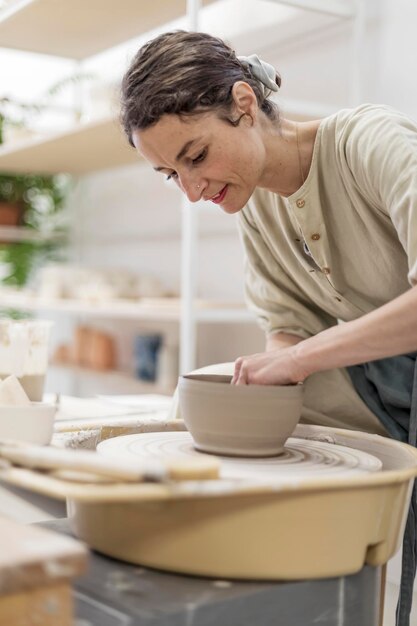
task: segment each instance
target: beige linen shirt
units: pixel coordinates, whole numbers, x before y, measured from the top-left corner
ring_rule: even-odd
[[[239,226],[246,254],[245,273],[245,288],[248,305],[257,315],[261,325],[267,333],[278,332],[292,333],[307,338],[342,320],[349,321],[369,312],[393,299],[417,283],[417,124],[404,115],[390,107],[366,104],[354,109],[342,110],[321,122],[316,136],[309,175],[301,188],[287,198],[259,187],[239,216]]]

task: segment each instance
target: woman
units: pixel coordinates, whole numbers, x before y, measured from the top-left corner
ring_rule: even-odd
[[[205,34],[178,32],[159,36],[140,50],[123,80],[121,117],[129,140],[157,170],[175,181],[191,201],[212,200],[228,213],[238,213],[247,257],[246,284],[247,298],[267,334],[267,352],[237,360],[234,381],[238,383],[283,384],[307,379],[304,421],[361,429],[386,434],[386,429],[355,393],[346,371],[336,369],[417,349],[417,186],[417,126],[407,118],[391,109],[370,105],[340,112],[324,120],[298,124],[281,118],[275,105],[266,97],[281,84],[274,69],[252,58],[242,62],[222,41]]]
[[[122,89],[122,123],[131,144],[161,173],[174,180],[192,203],[202,199],[216,203],[228,214],[239,213],[239,225],[246,254],[246,297],[267,335],[266,352],[238,359],[234,366],[234,384],[287,384],[306,380],[303,421],[352,428],[393,436],[414,444],[417,419],[417,397],[411,398],[416,371],[414,354],[388,359],[417,350],[417,125],[404,115],[388,107],[369,105],[343,110],[323,120],[298,123],[283,118],[268,96],[279,88],[282,80],[272,67],[254,56],[239,59],[223,41],[202,33],[175,32],[163,34],[141,48],[124,77]]]

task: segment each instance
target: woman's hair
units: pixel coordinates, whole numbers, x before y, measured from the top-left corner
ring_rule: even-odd
[[[221,117],[234,125],[240,122],[230,119],[233,101],[232,88],[236,81],[245,81],[251,86],[256,96],[260,109],[272,120],[278,119],[278,109],[274,103],[264,96],[262,87],[247,65],[242,64],[230,47],[220,39],[205,33],[181,31],[175,31],[162,34],[141,47],[133,60],[122,81],[121,94],[121,122],[129,141],[133,146],[131,134],[135,130],[143,130],[157,123],[164,114],[192,115],[211,110],[219,112]],[[277,73],[275,80],[279,87],[282,80]]]

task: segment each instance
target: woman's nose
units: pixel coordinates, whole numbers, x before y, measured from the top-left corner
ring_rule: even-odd
[[[201,199],[202,189],[202,183],[194,178],[190,177],[191,178],[185,177],[180,177],[180,185],[182,190],[186,195],[190,202],[196,202]]]

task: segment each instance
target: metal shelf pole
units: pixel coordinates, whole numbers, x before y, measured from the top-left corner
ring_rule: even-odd
[[[362,69],[363,59],[366,58],[365,44],[366,40],[366,15],[365,4],[363,0],[355,0],[355,12],[353,20],[351,38],[351,60],[350,75],[349,104],[353,107],[357,106],[362,102],[363,94],[363,88]]]
[[[181,265],[181,310],[180,333],[180,358],[179,369],[180,373],[185,373],[195,368],[196,364],[197,323],[194,302],[196,291],[198,269],[198,210],[184,197],[182,205]],[[194,31],[198,30],[198,17],[200,6],[200,0],[187,0],[187,14],[189,30]]]

